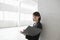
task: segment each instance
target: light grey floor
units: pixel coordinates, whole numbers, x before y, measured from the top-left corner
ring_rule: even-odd
[[[0,29],[0,40],[28,40],[24,38],[26,37],[24,35],[20,33],[20,30],[23,28],[18,27],[14,27],[12,28],[6,28]]]

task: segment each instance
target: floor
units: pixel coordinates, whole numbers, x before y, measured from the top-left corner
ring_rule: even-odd
[[[24,38],[26,37],[24,35],[20,33],[20,30],[24,29],[21,27],[13,27],[11,28],[4,28],[0,29],[0,40],[28,40]],[[26,28],[26,27],[25,26],[25,28]]]

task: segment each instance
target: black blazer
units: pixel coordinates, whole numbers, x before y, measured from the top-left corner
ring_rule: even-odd
[[[32,36],[26,35],[26,39],[30,39],[39,38],[40,33],[35,36]],[[38,27],[36,28],[42,29],[42,25],[39,21],[35,26],[32,27]]]

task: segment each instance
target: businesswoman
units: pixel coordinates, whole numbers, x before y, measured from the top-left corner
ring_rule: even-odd
[[[32,24],[34,25],[32,26],[38,28],[42,30],[42,25],[40,21],[41,19],[40,13],[38,12],[34,12],[33,15],[33,21],[36,23]],[[38,40],[41,32],[40,33],[34,36],[32,36],[26,35],[26,39],[31,40]]]

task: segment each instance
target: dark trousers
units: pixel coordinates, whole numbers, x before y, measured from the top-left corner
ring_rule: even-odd
[[[39,40],[39,36],[38,38],[27,39],[30,40]]]
[[[27,39],[30,40],[40,40],[38,39]]]
[[[39,38],[40,34],[39,34],[35,36],[30,36],[26,35],[26,38],[29,40],[39,40]]]

